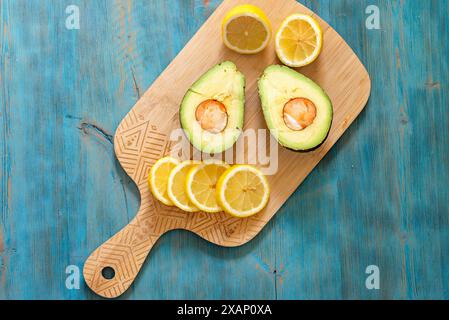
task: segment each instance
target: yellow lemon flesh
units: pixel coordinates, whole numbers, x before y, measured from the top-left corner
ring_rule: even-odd
[[[265,176],[257,169],[248,165],[236,165],[225,171],[218,181],[216,193],[217,200],[220,206],[229,214],[239,218],[245,218],[256,214],[263,210],[269,201],[270,191],[268,182]]]
[[[207,161],[199,165],[192,168],[187,175],[186,184],[186,191],[190,201],[198,208],[204,212],[213,213],[223,212],[223,210],[216,200],[216,186],[218,181],[221,176],[229,167],[226,163],[219,161],[210,160],[212,161]]]
[[[301,14],[295,14],[286,18],[282,24],[276,35],[276,51],[279,58],[285,65],[295,68],[305,66],[315,61],[321,52],[323,43],[323,32],[318,22],[312,16]]]
[[[272,35],[271,24],[265,13],[259,8],[253,5],[240,5],[229,11],[222,22],[222,35],[224,44],[230,49],[242,54],[255,54],[260,52],[267,47]]]
[[[193,161],[186,161],[177,165],[171,172],[169,176],[167,190],[168,196],[171,201],[180,209],[187,212],[198,212],[199,210],[189,199],[186,192],[185,188],[187,175],[190,170],[191,169],[199,164],[199,162]]]
[[[179,164],[178,160],[170,157],[166,157],[159,160],[154,164],[149,173],[148,182],[150,190],[155,198],[164,204],[168,206],[172,206],[174,205],[168,196],[167,190],[169,175],[171,171],[175,166]]]

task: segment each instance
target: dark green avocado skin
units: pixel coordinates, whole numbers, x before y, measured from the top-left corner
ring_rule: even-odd
[[[326,136],[322,143],[321,143],[317,146],[313,148],[304,150],[298,150],[292,149],[282,145],[281,146],[286,149],[290,151],[297,152],[295,153],[306,154],[315,151],[321,147],[327,140],[329,136],[331,130],[330,129]],[[331,123],[331,127],[332,129],[333,120],[332,118]]]

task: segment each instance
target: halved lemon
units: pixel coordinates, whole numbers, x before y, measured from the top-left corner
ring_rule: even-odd
[[[194,167],[188,172],[186,182],[186,192],[190,201],[198,208],[204,212],[213,213],[223,212],[223,210],[216,200],[216,186],[218,181],[221,176],[230,166],[222,161],[210,160]]]
[[[318,22],[312,16],[301,14],[295,14],[286,18],[282,24],[276,35],[276,51],[279,58],[285,65],[295,68],[305,66],[315,61],[321,52],[323,43],[323,32]]]
[[[174,206],[173,202],[169,199],[168,195],[167,190],[169,175],[171,171],[175,166],[179,164],[178,160],[170,157],[166,157],[157,161],[152,167],[149,174],[148,178],[148,182],[150,190],[156,199],[160,201],[164,204],[168,206]]]
[[[245,4],[235,7],[227,13],[222,23],[222,33],[224,44],[230,49],[242,54],[254,54],[258,53],[267,47],[272,35],[271,24],[265,13],[257,6]]]
[[[167,189],[168,196],[171,201],[180,209],[187,212],[196,212],[200,210],[190,201],[188,197],[185,189],[187,174],[193,167],[198,166],[201,162],[193,161],[184,161],[173,168],[169,175]]]
[[[269,201],[270,191],[268,182],[265,176],[256,168],[248,165],[236,165],[225,171],[218,181],[216,195],[217,201],[224,211],[238,218],[245,218],[256,214],[263,210]]]

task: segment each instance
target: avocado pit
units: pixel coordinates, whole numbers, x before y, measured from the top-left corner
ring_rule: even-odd
[[[227,110],[224,104],[216,100],[210,99],[199,104],[196,110],[195,117],[196,115],[196,120],[200,125],[202,129],[211,133],[216,134],[223,132],[227,126],[228,122],[228,117]]]
[[[294,131],[301,131],[305,129],[311,125],[314,121],[316,117],[317,113],[317,109],[315,105],[311,100],[304,98],[295,98],[288,101],[285,105],[283,109],[283,119],[285,123],[288,128]]]

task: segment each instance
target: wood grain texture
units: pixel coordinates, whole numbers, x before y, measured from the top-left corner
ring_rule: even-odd
[[[267,226],[253,241],[239,248],[220,248],[184,231],[171,232],[155,245],[135,285],[121,298],[160,299],[311,299],[315,298],[410,299],[449,299],[449,178],[448,85],[449,81],[447,16],[449,5],[446,1],[393,1],[311,0],[301,2],[314,11],[340,33],[365,64],[372,78],[373,91],[367,108]],[[0,298],[30,299],[91,299],[97,297],[81,283],[81,290],[68,290],[65,286],[67,264],[81,266],[92,251],[128,223],[139,209],[139,192],[115,159],[111,137],[125,115],[221,2],[151,0],[147,1],[75,1],[81,12],[81,30],[69,31],[64,28],[66,1],[3,0],[0,5],[0,168],[2,213],[0,223]],[[365,267],[371,264],[379,265],[381,272],[381,291],[370,291],[365,288]],[[366,30],[365,9],[372,3],[380,8],[381,30]]]
[[[102,245],[87,259],[84,269],[84,277],[88,285],[95,293],[108,298],[114,298],[124,293],[134,280],[156,240],[168,231],[178,229],[186,229],[217,245],[232,247],[243,245],[253,239],[271,219],[351,124],[366,105],[372,87],[368,73],[352,50],[337,33],[324,22],[320,20],[325,44],[318,60],[312,65],[301,70],[305,74],[321,85],[331,98],[334,110],[333,124],[326,142],[315,151],[304,154],[287,150],[275,144],[280,150],[271,155],[271,161],[277,162],[278,170],[268,178],[272,192],[268,206],[260,213],[248,219],[235,219],[224,213],[218,214],[198,213],[188,214],[177,209],[166,207],[154,199],[148,187],[147,178],[152,165],[170,152],[170,137],[173,131],[179,129],[179,107],[186,91],[198,78],[214,65],[224,61],[233,61],[246,78],[245,130],[267,129],[258,97],[257,82],[267,66],[280,63],[276,56],[273,41],[263,53],[245,57],[224,48],[220,34],[221,22],[229,10],[239,4],[250,3],[258,5],[267,15],[276,31],[286,16],[296,12],[314,15],[310,10],[293,0],[227,0],[218,8],[168,67],[145,93],[120,124],[114,138],[115,152],[120,163],[138,187],[141,197],[140,209],[135,219],[116,235]],[[233,152],[245,152],[245,159],[257,159],[256,151],[246,145],[244,150]],[[102,270],[108,267],[115,269],[115,278],[107,280],[102,275]]]

